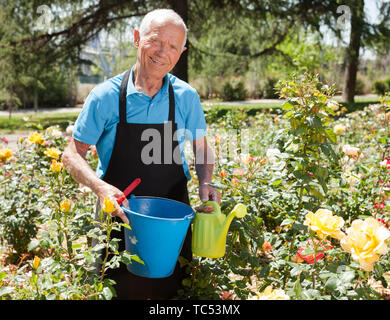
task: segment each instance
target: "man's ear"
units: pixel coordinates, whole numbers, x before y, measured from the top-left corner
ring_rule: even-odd
[[[187,47],[183,47],[182,52],[182,53],[187,50]]]
[[[140,34],[138,30],[136,29],[134,29],[134,40],[133,42],[135,47],[138,49],[140,38]]]

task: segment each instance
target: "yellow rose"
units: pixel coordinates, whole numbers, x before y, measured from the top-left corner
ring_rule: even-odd
[[[58,159],[60,154],[61,154],[61,151],[54,147],[49,147],[51,148],[47,148],[44,153],[46,155],[49,157],[56,159]]]
[[[102,208],[105,213],[110,213],[114,211],[115,210],[115,206],[113,201],[111,201],[109,197],[105,197],[107,198],[104,198],[104,201],[103,208]]]
[[[371,140],[372,139],[372,135],[366,135],[362,138],[365,140]]]
[[[32,265],[35,270],[37,270],[39,266],[40,262],[40,258],[38,256],[34,256],[33,265]]]
[[[390,231],[374,218],[370,217],[363,220],[357,219],[352,222],[351,227],[347,229],[347,234],[340,242],[341,247],[347,252],[351,254],[352,258],[360,264],[361,268],[367,271],[372,271],[375,263],[379,260],[379,255],[388,253],[388,249],[386,241],[390,236]]]
[[[346,127],[344,125],[340,124],[336,124],[333,129],[334,133],[337,134],[342,134],[346,131]]]
[[[35,143],[42,144],[44,143],[43,136],[43,135],[37,132],[34,132],[29,134],[27,142],[30,144]]]
[[[66,213],[70,211],[71,207],[71,203],[66,197],[60,204],[60,209],[61,211]]]
[[[336,111],[339,109],[339,106],[337,102],[335,101],[329,101],[327,104],[327,105],[331,110]]]
[[[342,112],[340,113],[344,113],[343,114],[347,112],[349,110],[345,107],[342,107],[340,111]]]
[[[306,214],[304,224],[308,226],[312,231],[316,232],[320,239],[324,239],[328,236],[336,239],[340,239],[345,235],[341,230],[344,224],[344,220],[338,216],[334,216],[330,210],[326,209],[317,209],[316,213],[310,212]]]
[[[60,162],[54,159],[52,159],[52,162],[50,167],[51,171],[55,173],[60,172],[63,166],[62,162]]]
[[[265,290],[261,293],[257,293],[256,291],[256,296],[253,296],[248,299],[250,300],[290,300],[290,297],[281,289],[273,289],[272,286],[267,286]]]
[[[13,155],[12,150],[11,150],[7,148],[1,148],[0,151],[0,161],[6,161],[10,159]]]

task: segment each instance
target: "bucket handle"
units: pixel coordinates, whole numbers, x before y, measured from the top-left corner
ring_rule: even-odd
[[[185,216],[184,219],[190,220],[194,217],[195,213],[194,210],[193,212]]]

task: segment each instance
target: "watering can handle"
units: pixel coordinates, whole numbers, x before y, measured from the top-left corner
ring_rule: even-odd
[[[214,209],[213,213],[217,214],[221,213],[220,207],[218,203],[214,201],[208,201],[203,203],[202,204],[202,205],[207,206],[213,206],[214,208]]]

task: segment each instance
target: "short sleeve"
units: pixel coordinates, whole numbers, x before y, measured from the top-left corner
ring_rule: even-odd
[[[185,124],[186,129],[185,136],[186,140],[195,140],[200,138],[206,135],[207,131],[207,127],[203,109],[200,102],[199,96],[195,90],[191,101],[187,107],[187,110]]]
[[[91,91],[87,98],[81,111],[75,123],[73,131],[73,138],[87,144],[95,146],[104,130],[105,123],[104,112],[102,112],[100,99]]]

